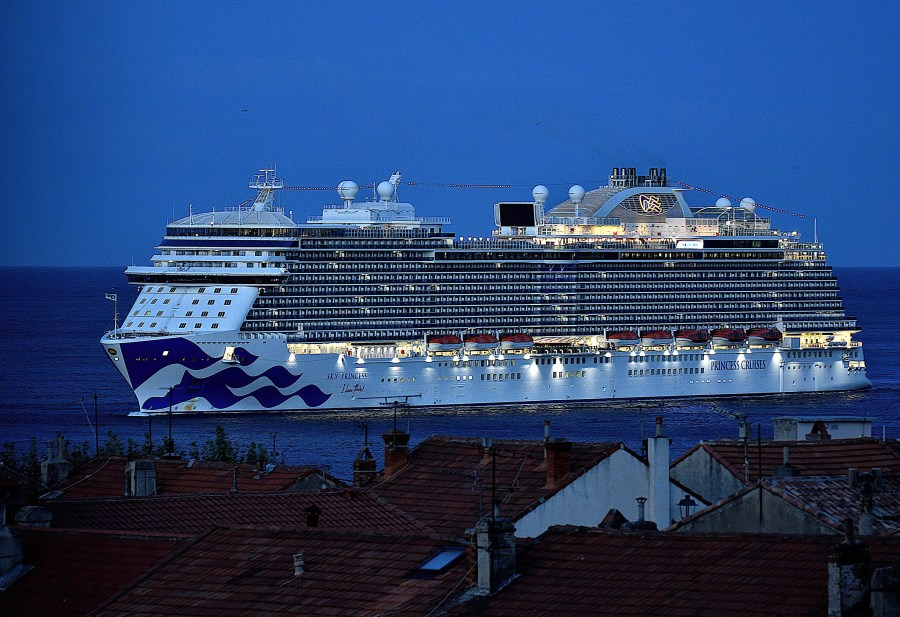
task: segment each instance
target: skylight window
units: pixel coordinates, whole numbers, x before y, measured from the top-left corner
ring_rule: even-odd
[[[428,574],[437,574],[443,572],[460,559],[465,554],[465,549],[460,546],[447,546],[440,549],[426,560],[417,570],[419,573]]]

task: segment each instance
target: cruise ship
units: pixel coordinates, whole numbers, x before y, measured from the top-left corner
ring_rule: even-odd
[[[494,229],[490,237],[458,237],[448,231],[449,218],[417,216],[414,206],[399,199],[400,172],[370,188],[372,196],[357,199],[361,187],[348,180],[337,185],[337,200],[303,222],[295,222],[275,200],[285,183],[269,168],[250,178],[256,198],[224,210],[189,215],[169,224],[150,266],[128,266],[125,277],[141,289],[132,308],[101,340],[102,348],[137,396],[136,414],[226,412],[304,412],[402,406],[484,405],[672,397],[703,397],[852,390],[870,387],[856,319],[846,315],[837,282],[820,243],[802,241],[796,232],[778,232],[751,197],[734,204],[724,196],[708,206],[690,207],[684,198],[685,186],[669,182],[664,167],[639,176],[634,168],[614,168],[606,185],[590,190],[572,185],[566,200],[550,208],[546,186],[536,185],[529,200],[493,204]]]

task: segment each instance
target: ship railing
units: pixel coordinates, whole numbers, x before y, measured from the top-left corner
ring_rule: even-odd
[[[254,204],[250,204],[246,205],[242,205],[226,206],[223,211],[230,212],[248,212],[254,209]],[[274,212],[284,214],[284,208],[279,206],[273,206],[271,205],[266,207],[266,211],[270,212]]]

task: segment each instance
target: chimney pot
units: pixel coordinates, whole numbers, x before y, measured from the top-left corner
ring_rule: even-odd
[[[544,420],[544,438],[545,442],[549,442],[551,437],[550,426],[551,424],[550,420]]]
[[[656,437],[661,437],[662,435],[662,423],[663,421],[661,416],[657,416],[656,421]]]
[[[303,553],[298,553],[293,555],[294,577],[299,576],[303,574],[304,570],[305,563]]]

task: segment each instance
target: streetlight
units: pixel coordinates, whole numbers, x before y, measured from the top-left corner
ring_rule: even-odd
[[[683,499],[678,502],[678,504],[682,518],[686,518],[693,514],[694,509],[698,505],[689,495],[685,495]]]

